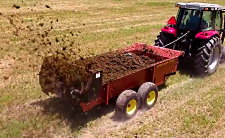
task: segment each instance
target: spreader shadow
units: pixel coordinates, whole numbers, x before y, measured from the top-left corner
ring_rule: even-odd
[[[100,117],[114,111],[115,102],[110,102],[107,106],[103,104],[104,105],[97,106],[93,108],[93,109],[89,111],[84,113],[80,107],[81,106],[76,106],[73,104],[60,98],[55,97],[51,97],[53,98],[50,98],[32,103],[34,105],[42,107],[42,113],[48,115],[57,115],[59,119],[60,119],[64,122],[71,127],[72,131],[75,131],[80,129],[85,126],[88,122],[95,120]]]

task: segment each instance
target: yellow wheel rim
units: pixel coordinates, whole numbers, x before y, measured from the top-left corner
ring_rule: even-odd
[[[137,108],[137,101],[134,99],[133,99],[129,101],[127,105],[126,111],[128,115],[132,115],[134,112],[135,114],[135,112]]]
[[[152,105],[154,102],[156,98],[156,92],[154,91],[150,91],[147,96],[147,100],[146,101],[148,105]]]

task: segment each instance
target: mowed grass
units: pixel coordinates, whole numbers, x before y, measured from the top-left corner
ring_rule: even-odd
[[[132,137],[136,136],[145,137],[220,137],[224,137],[225,127],[225,119],[223,114],[225,113],[225,90],[224,86],[225,80],[223,77],[225,72],[225,66],[221,65],[218,70],[214,75],[204,78],[193,78],[188,75],[178,73],[170,78],[167,83],[167,87],[161,89],[159,95],[159,99],[156,105],[152,110],[145,112],[139,112],[135,118],[125,122],[118,122],[113,120],[113,110],[114,104],[108,107],[104,106],[98,107],[84,115],[79,115],[79,110],[71,105],[51,96],[45,95],[41,90],[38,80],[38,75],[43,57],[49,54],[53,51],[60,50],[64,47],[82,56],[91,56],[125,47],[134,43],[139,42],[153,44],[155,39],[159,32],[169,18],[176,15],[177,10],[174,6],[176,2],[175,0],[166,1],[160,0],[156,1],[138,0],[137,1],[111,0],[104,1],[100,0],[90,1],[92,0],[64,0],[58,1],[50,0],[46,1],[40,0],[21,0],[15,1],[9,0],[7,1],[0,1],[0,21],[1,35],[0,39],[1,43],[0,48],[0,137],[71,137],[75,136],[92,137]],[[203,0],[200,2],[209,2],[221,4],[225,4],[224,0]],[[50,29],[47,36],[43,38],[40,36]],[[21,6],[19,9],[12,8],[14,4]],[[11,17],[13,20],[13,25],[9,23]],[[51,42],[51,44],[44,44],[41,42]],[[55,42],[57,37],[60,42]],[[29,31],[28,26],[33,30]],[[39,23],[44,23],[42,27]]]

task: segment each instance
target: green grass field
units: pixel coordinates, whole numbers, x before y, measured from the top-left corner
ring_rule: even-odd
[[[152,110],[145,112],[140,112],[133,118],[125,122],[118,122],[113,120],[113,104],[108,107],[104,106],[96,107],[85,115],[80,116],[75,108],[69,104],[63,102],[53,96],[47,96],[41,90],[38,80],[38,75],[43,57],[50,55],[56,51],[61,52],[63,47],[66,47],[66,52],[75,54],[75,58],[81,56],[85,57],[95,55],[128,46],[134,43],[139,42],[153,44],[156,37],[169,18],[176,15],[177,9],[175,6],[176,0],[85,0],[16,0],[18,1],[9,0],[5,1],[1,0],[0,3],[0,70],[0,137],[72,137],[76,136],[81,137],[132,137],[136,136],[141,137],[225,137],[225,78],[223,77],[225,72],[225,65],[221,65],[215,74],[205,78],[193,78],[188,75],[178,73],[170,78],[167,83],[167,87],[160,90],[158,102]],[[217,3],[225,6],[225,0],[201,0],[198,2],[206,2]]]

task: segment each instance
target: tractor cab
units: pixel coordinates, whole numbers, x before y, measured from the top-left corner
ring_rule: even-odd
[[[192,67],[193,73],[199,75],[208,75],[213,74],[216,70],[219,64],[220,59],[222,54],[222,48],[223,50],[222,44],[224,40],[225,34],[225,15],[224,17],[225,9],[223,6],[217,4],[201,3],[194,2],[192,3],[177,3],[175,6],[179,8],[178,13],[176,19],[173,15],[167,23],[167,25],[162,28],[160,33],[155,41],[155,46],[165,47],[177,50],[180,50],[186,52],[183,59],[190,62]]]
[[[176,7],[179,7],[179,11],[177,17],[177,28],[183,30],[188,30],[197,32],[202,31],[211,30],[215,30],[220,31],[220,30],[222,27],[222,20],[223,16],[222,15],[224,8],[221,6],[216,4],[196,3],[178,3],[177,2]]]

